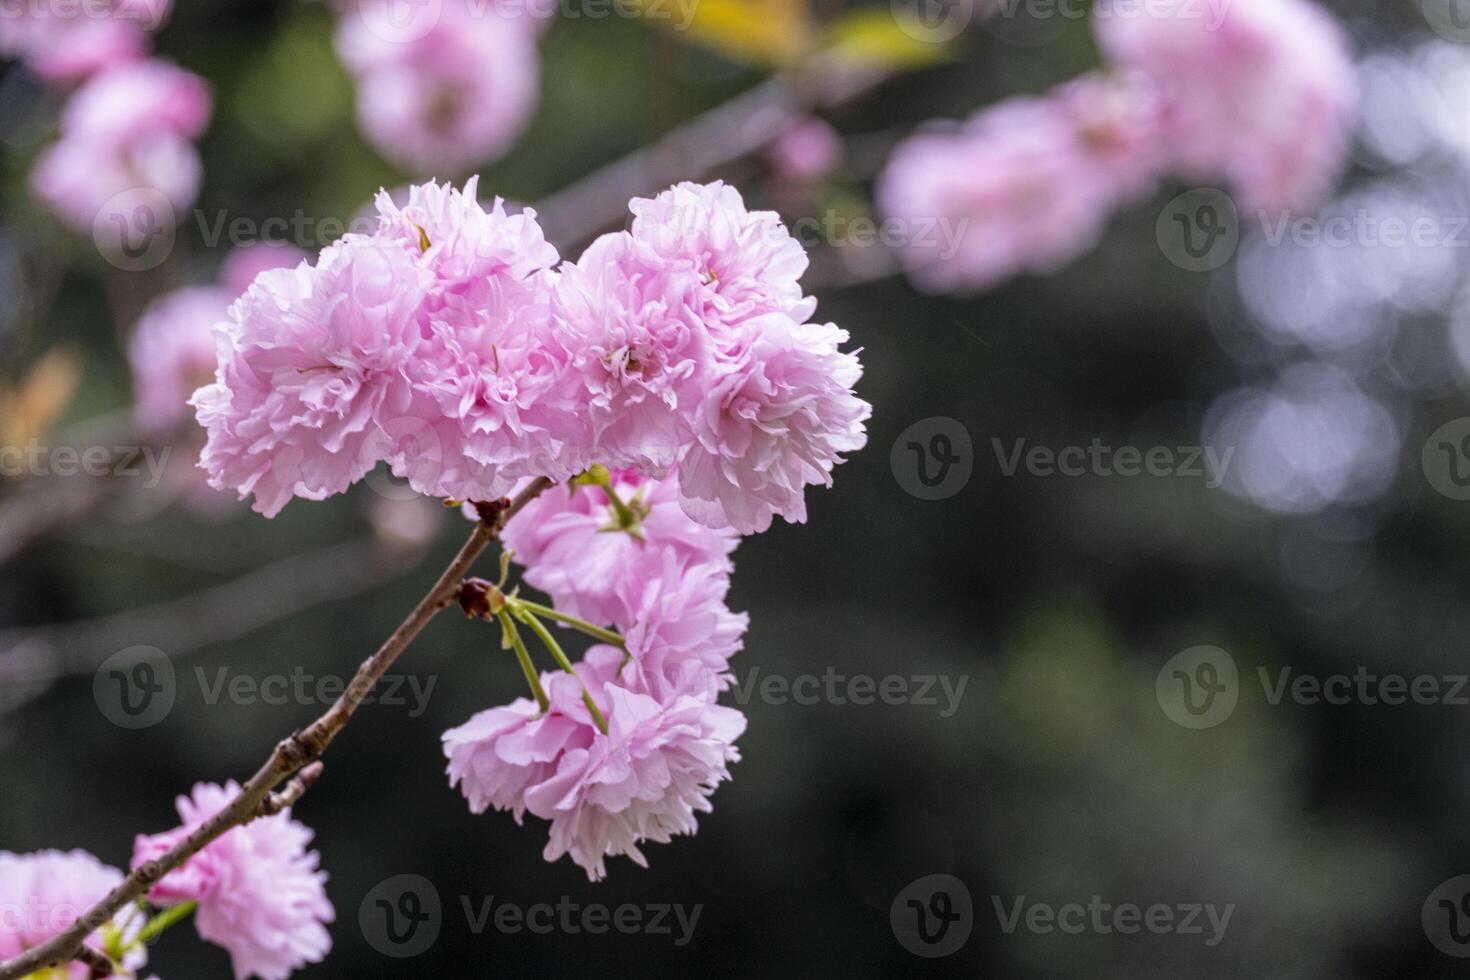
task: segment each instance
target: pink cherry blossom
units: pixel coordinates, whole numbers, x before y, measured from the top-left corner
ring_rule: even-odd
[[[1094,26],[1103,53],[1116,64],[1151,77],[1165,103],[1162,141],[1180,175],[1201,182],[1222,180],[1231,184],[1243,208],[1279,209],[1311,207],[1329,190],[1345,162],[1354,96],[1353,68],[1346,37],[1332,18],[1308,0],[1172,0],[1144,5],[1102,0],[1094,14]]]
[[[332,947],[325,924],[334,921],[334,910],[325,893],[326,874],[319,869],[319,855],[307,851],[313,832],[291,817],[289,809],[230,830],[166,876],[150,892],[150,901],[165,906],[190,901],[199,903],[194,922],[201,937],[229,951],[236,979],[282,980],[306,964],[320,961]],[[158,858],[193,830],[228,806],[241,790],[232,782],[225,785],[197,784],[190,795],[176,800],[182,826],[166,833],[136,838],[133,866]]]
[[[464,172],[502,156],[527,124],[536,106],[539,82],[539,59],[533,29],[527,19],[504,16],[488,4],[477,7],[463,0],[445,0],[432,25],[422,36],[391,37],[354,12],[343,18],[337,32],[337,50],[357,82],[358,123],[366,137],[385,158],[413,173]]]
[[[732,613],[726,604],[731,570],[728,562],[684,560],[671,549],[644,554],[619,570],[616,578],[623,612],[614,622],[624,635],[630,661],[620,676],[622,681],[667,703],[680,694],[694,694],[712,699],[729,685],[729,660],[743,647],[743,637],[749,625],[749,615]]]
[[[88,852],[77,850],[69,852],[50,850],[27,855],[0,851],[0,961],[8,960],[61,934],[124,879],[123,872],[105,865]],[[147,959],[146,947],[130,943],[143,925],[143,915],[131,907],[110,922],[121,931],[125,947],[130,946],[121,965],[130,973],[142,967]],[[58,974],[44,973],[76,980],[85,980],[92,975],[88,967],[75,962]],[[100,952],[104,947],[100,929],[86,938],[86,945]]]
[[[645,841],[666,842],[674,835],[695,832],[697,812],[710,812],[709,797],[739,756],[734,743],[745,727],[742,713],[687,694],[664,702],[614,681],[624,651],[599,645],[589,650],[576,678],[563,674],[542,675],[552,707],[538,716],[534,703],[522,698],[509,707],[485,712],[443,736],[452,784],[459,784],[476,813],[490,807],[512,811],[519,821],[526,810],[551,822],[545,856],[551,862],[567,854],[595,880],[605,877],[605,858],[624,854],[647,866],[639,845]],[[599,732],[580,698],[583,682],[607,718],[608,734]]]
[[[625,528],[601,486],[558,488],[541,494],[502,532],[501,539],[525,568],[524,580],[550,595],[559,609],[604,626],[632,624],[636,613],[623,595],[640,592],[628,584],[641,557],[667,552],[681,569],[711,568],[728,575],[730,555],[740,540],[731,529],[710,529],[691,520],[681,508],[677,479],[652,480],[628,469],[612,474],[611,488],[636,516],[636,525]],[[654,563],[662,571],[662,557]]]
[[[747,321],[741,346],[730,348],[705,383],[705,391],[690,420],[696,442],[685,451],[678,468],[684,510],[695,520],[712,527],[731,526],[744,535],[767,530],[775,514],[797,524],[806,520],[805,487],[812,484],[830,485],[832,468],[842,461],[841,453],[859,450],[867,443],[864,424],[872,408],[851,391],[863,372],[856,354],[841,351],[848,333],[830,324],[800,323],[778,312]]]
[[[582,467],[598,461],[615,469],[634,466],[656,476],[667,472],[693,436],[686,422],[687,406],[701,397],[700,378],[711,357],[709,329],[696,310],[705,303],[703,279],[696,262],[681,257],[670,261],[639,239],[620,231],[597,239],[576,263],[563,266],[554,294],[555,324],[568,361],[566,398],[583,408],[575,419],[583,431],[568,433],[567,443],[587,448]]]
[[[477,179],[470,179],[463,191],[433,183],[414,188],[401,209],[385,194],[378,197],[381,222],[378,237],[411,253],[431,278],[424,308],[423,339],[409,368],[414,394],[413,406],[395,423],[420,446],[416,453],[400,453],[393,458],[394,468],[422,493],[468,499],[493,499],[505,493],[522,477],[546,475],[560,480],[573,476],[586,452],[565,442],[581,428],[575,420],[579,407],[559,393],[567,355],[551,337],[552,272],[558,254],[545,240],[532,212],[510,215],[498,199],[487,212],[476,200]]]
[[[201,179],[200,159],[191,141],[200,134],[211,113],[211,96],[204,80],[165,62],[152,60],[122,64],[90,79],[74,94],[63,111],[60,124],[61,139],[41,154],[30,176],[32,192],[75,230],[91,233],[95,222],[106,222],[105,208],[116,208],[118,217],[130,221],[130,208],[118,201],[130,192],[155,191],[176,211],[186,207],[195,199]],[[152,214],[154,222],[172,223],[174,214]]]
[[[1072,89],[1055,98],[1028,97],[1013,99],[985,109],[961,127],[918,134],[896,148],[877,186],[880,210],[914,229],[900,255],[912,280],[923,289],[948,291],[986,288],[1021,272],[1049,273],[1069,262],[1096,244],[1111,212],[1128,192],[1136,192],[1134,169],[1150,180],[1157,172],[1147,165],[1134,167],[1127,152],[1139,141],[1126,127],[1113,121],[1132,114],[1105,106],[1092,89]],[[958,242],[919,231],[941,223],[948,227]],[[1094,149],[1123,154],[1120,162],[1094,153]]]
[[[830,175],[840,166],[844,154],[841,138],[831,125],[820,119],[813,117],[802,121],[782,132],[772,144],[767,154],[775,174],[782,179],[803,182],[819,180]]]
[[[775,211],[748,211],[738,190],[720,181],[704,184],[682,182],[651,199],[634,198],[628,206],[634,217],[630,230],[634,239],[652,249],[663,261],[694,270],[700,287],[692,302],[692,311],[715,338],[723,338],[728,328],[738,339],[749,320],[769,312],[779,312],[798,320],[808,319],[815,310],[816,301],[805,296],[799,282],[810,260]]]
[[[199,464],[209,471],[211,486],[255,495],[255,510],[273,517],[293,495],[317,500],[343,491],[397,449],[398,434],[385,431],[380,421],[404,416],[414,395],[408,377],[409,365],[422,341],[420,321],[429,275],[412,255],[395,245],[351,234],[323,251],[316,265],[265,272],[235,304],[217,332],[219,360],[215,383],[200,389],[191,401],[210,436]]]
[[[170,0],[101,0],[89,3],[68,5],[23,4],[0,17],[0,56],[22,58],[39,77],[57,83],[74,82],[118,64],[142,58],[147,50],[146,32],[157,29],[169,14]]]
[[[604,708],[609,729],[606,736],[596,733],[585,747],[572,748],[560,755],[554,773],[525,791],[526,809],[552,823],[544,855],[549,862],[568,854],[594,881],[605,877],[605,857],[625,855],[641,866],[648,866],[639,846],[646,841],[666,843],[675,835],[695,833],[698,812],[712,812],[709,798],[719,783],[729,778],[729,765],[740,758],[734,743],[743,732],[747,721],[740,712],[694,696],[679,696],[666,703],[614,683],[604,683],[595,697]],[[621,650],[597,646],[588,653],[589,674],[607,676],[622,658]]]
[[[141,428],[154,433],[168,433],[189,415],[188,400],[194,390],[211,379],[216,365],[215,324],[225,318],[233,295],[220,287],[204,286],[178,289],[155,300],[142,315],[129,346],[135,396],[135,418]]]

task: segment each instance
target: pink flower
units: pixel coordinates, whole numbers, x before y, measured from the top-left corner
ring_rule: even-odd
[[[638,845],[646,841],[665,843],[678,834],[693,834],[697,829],[696,812],[712,812],[709,798],[719,783],[729,778],[728,765],[740,759],[734,744],[747,724],[741,712],[694,696],[680,696],[667,703],[611,682],[592,695],[604,708],[609,728],[607,735],[595,732],[587,745],[562,753],[552,774],[526,790],[525,805],[530,812],[552,822],[544,855],[549,862],[567,854],[595,880],[605,877],[605,857],[626,855],[642,867],[648,864]],[[601,646],[588,652],[589,674],[606,676],[623,656],[620,650]]]
[[[198,902],[195,924],[201,937],[229,951],[237,980],[253,976],[266,980],[282,980],[306,964],[321,961],[332,945],[325,924],[334,920],[334,910],[325,893],[326,874],[318,869],[319,855],[306,850],[314,834],[284,811],[230,830],[162,879],[150,892],[150,901],[165,906],[188,901]],[[232,781],[224,786],[197,783],[190,797],[179,797],[176,804],[183,826],[165,833],[135,839],[133,867],[158,858],[191,832],[233,802],[241,789]]]
[[[1320,8],[1303,0],[1217,0],[1203,5],[1186,0],[1172,0],[1143,6],[1103,0],[1094,14],[1094,25],[1103,53],[1115,63],[1150,76],[1165,101],[1163,144],[1178,171],[1190,180],[1230,182],[1245,208],[1280,209],[1311,207],[1328,191],[1344,164],[1354,99],[1353,71],[1347,42],[1339,26]]]
[[[646,867],[639,845],[644,841],[667,842],[674,835],[696,831],[696,812],[710,812],[709,795],[729,774],[728,765],[740,758],[733,744],[745,727],[742,713],[694,696],[679,696],[666,703],[613,681],[624,653],[612,647],[596,646],[589,651],[578,673],[607,718],[608,734],[598,731],[581,700],[578,680],[566,674],[542,676],[552,703],[548,713],[537,716],[534,704],[522,698],[508,708],[490,710],[443,736],[452,785],[459,784],[476,813],[489,806],[513,811],[519,821],[525,810],[552,822],[545,857],[549,862],[567,854],[595,880],[605,877],[605,857],[625,854]]]
[[[728,561],[689,562],[670,549],[645,554],[619,571],[617,579],[623,614],[614,621],[625,637],[630,662],[620,675],[622,681],[665,702],[685,693],[712,699],[730,683],[728,662],[743,646],[743,637],[750,623],[747,613],[733,614],[725,603],[730,586]]]
[[[200,460],[214,487],[255,495],[255,510],[273,517],[293,495],[317,500],[341,492],[399,449],[399,434],[385,430],[380,422],[405,415],[413,395],[407,372],[422,340],[420,319],[429,277],[416,258],[397,246],[351,234],[323,251],[316,266],[265,272],[230,309],[230,317],[217,330],[219,361],[215,383],[200,389],[191,401],[210,437]]]
[[[699,287],[690,301],[692,311],[718,341],[726,340],[727,330],[734,333],[737,346],[745,325],[754,317],[777,311],[803,321],[815,311],[816,301],[805,296],[798,281],[808,266],[808,256],[774,211],[748,211],[739,192],[719,180],[708,184],[680,183],[651,199],[634,198],[628,205],[634,216],[630,234],[665,262],[693,271]]]
[[[800,323],[777,312],[747,321],[741,345],[731,347],[704,382],[704,396],[693,408],[694,444],[685,451],[678,468],[683,507],[694,520],[711,527],[732,527],[744,535],[766,530],[775,514],[797,523],[806,521],[804,487],[811,484],[831,485],[831,469],[842,460],[841,453],[860,450],[866,441],[864,424],[872,408],[851,391],[863,371],[856,355],[839,350],[849,335],[831,324]]]
[[[8,960],[61,934],[124,879],[123,872],[105,865],[89,853],[78,850],[67,852],[50,850],[21,855],[0,851],[0,961]],[[124,947],[131,946],[121,965],[130,972],[141,968],[147,960],[146,946],[132,946],[132,940],[143,925],[143,916],[130,906],[109,924],[122,932]],[[81,980],[91,976],[90,969],[75,962],[55,976]],[[86,938],[86,945],[102,953],[104,948],[101,928]]]
[[[574,475],[585,450],[566,445],[568,434],[576,434],[578,405],[568,402],[559,391],[567,355],[552,338],[551,295],[556,250],[545,241],[532,211],[509,216],[498,199],[488,212],[476,200],[477,180],[472,178],[462,191],[432,183],[414,188],[401,209],[384,194],[379,197],[381,224],[378,237],[411,253],[431,278],[424,309],[424,337],[409,368],[415,394],[412,408],[399,423],[406,434],[434,449],[431,454],[395,456],[394,468],[423,494],[488,500],[502,496],[522,477],[546,475],[559,480]]]
[[[613,468],[636,467],[656,476],[666,473],[692,438],[682,407],[700,397],[699,378],[711,356],[709,330],[697,310],[708,301],[697,263],[683,258],[668,260],[632,235],[621,232],[601,236],[576,263],[563,266],[554,294],[554,322],[568,359],[566,398],[582,408],[576,419],[584,431],[568,433],[567,443],[585,448],[580,469],[598,461]]]
[[[843,144],[837,132],[826,121],[811,117],[783,131],[772,144],[767,153],[776,175],[787,180],[805,182],[820,180],[834,172],[841,163],[843,154]]]
[[[192,391],[212,378],[217,361],[213,326],[225,318],[233,294],[216,287],[186,287],[164,295],[150,304],[140,320],[129,346],[135,396],[135,417],[140,427],[154,433],[169,433],[189,414],[188,401]]]
[[[729,557],[740,539],[730,529],[710,529],[691,520],[681,509],[677,481],[672,477],[658,482],[630,470],[613,473],[612,487],[637,518],[635,525],[625,528],[601,487],[556,488],[540,495],[502,532],[501,539],[525,568],[524,580],[551,596],[559,609],[601,625],[632,623],[634,614],[622,595],[633,570],[644,556],[669,553],[680,567],[710,566],[728,575]],[[661,568],[661,557],[654,564]]]
[[[419,37],[392,38],[373,28],[367,17],[352,13],[341,20],[336,39],[338,52],[357,82],[359,126],[367,138],[384,157],[413,173],[464,172],[502,156],[530,120],[538,98],[539,62],[533,29],[526,19],[505,16],[488,7],[477,9],[463,0],[447,0],[438,10],[433,26]]]
[[[119,220],[134,220],[126,192],[152,191],[160,194],[174,210],[185,208],[195,199],[201,178],[200,162],[191,141],[203,130],[212,108],[208,85],[198,77],[160,60],[125,63],[87,81],[66,104],[60,123],[61,139],[39,157],[29,179],[33,193],[75,230],[91,233],[95,222],[109,222],[103,209],[112,209]],[[151,214],[155,223],[172,223],[174,214]]]
[[[1065,90],[1056,98],[1015,98],[982,111],[957,130],[921,133],[897,147],[879,181],[876,193],[880,208],[888,217],[908,222],[911,232],[900,255],[913,282],[933,291],[983,289],[1021,272],[1050,273],[1096,244],[1107,218],[1120,200],[1135,192],[1139,176],[1152,179],[1156,172],[1147,160],[1130,162],[1140,141],[1126,121],[1134,110],[1113,108],[1090,86]]]
[[[64,5],[25,4],[0,18],[0,56],[23,58],[37,75],[50,82],[72,82],[124,62],[142,58],[147,48],[146,32],[157,29],[169,13],[170,0],[106,0],[86,4]]]

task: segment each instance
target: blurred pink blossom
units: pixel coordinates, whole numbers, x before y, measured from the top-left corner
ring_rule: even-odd
[[[76,231],[91,233],[95,223],[107,221],[111,209],[126,223],[132,216],[124,212],[135,197],[127,192],[153,191],[159,193],[174,210],[186,208],[195,199],[201,179],[200,159],[191,141],[204,129],[211,111],[210,89],[201,78],[160,60],[124,63],[90,79],[69,99],[60,121],[61,139],[41,154],[30,176],[32,192]],[[150,214],[153,222],[172,222],[173,214]]]
[[[538,100],[539,60],[533,19],[503,15],[490,4],[472,5],[464,0],[446,0],[423,35],[395,38],[373,28],[373,21],[352,11],[340,20],[336,37],[337,52],[356,81],[358,122],[365,137],[384,158],[414,174],[462,174],[502,156],[529,122]]]
[[[144,58],[148,49],[147,32],[158,29],[170,12],[171,0],[98,0],[70,5],[29,3],[8,9],[0,18],[0,56],[22,58],[40,78],[57,83],[74,82],[121,63]]]
[[[123,873],[81,850],[66,852],[51,850],[27,854],[0,851],[0,963],[61,934],[124,880]],[[136,909],[129,907],[108,923],[120,931],[124,947],[128,947],[121,965],[130,973],[139,969],[147,962],[147,947],[131,943],[143,925],[144,916]],[[85,980],[93,975],[90,969],[79,962],[60,969],[41,972],[48,977]],[[100,929],[87,937],[86,945],[100,953],[104,948]]]
[[[768,154],[774,173],[780,178],[791,181],[804,182],[819,180],[831,174],[842,164],[843,146],[840,135],[826,121],[813,117],[805,120],[783,131],[770,146]]]
[[[1115,64],[1151,78],[1164,104],[1161,144],[1176,171],[1189,181],[1229,183],[1243,209],[1312,208],[1329,190],[1344,165],[1355,99],[1353,69],[1347,38],[1332,17],[1309,0],[1165,0],[1140,7],[1125,0],[1100,0],[1093,22],[1102,52]]]

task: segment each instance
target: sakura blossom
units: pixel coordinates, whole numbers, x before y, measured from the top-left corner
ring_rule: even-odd
[[[86,852],[48,850],[24,855],[0,850],[0,910],[0,961],[9,959],[56,936],[72,925],[124,879],[123,873]],[[87,936],[86,945],[106,957],[106,932],[113,931],[118,936],[116,948],[127,950],[118,965],[129,977],[147,963],[147,947],[134,942],[144,918],[133,908]],[[55,976],[76,980],[85,980],[92,975],[90,967],[74,962]]]
[[[39,77],[54,83],[72,83],[116,65],[140,59],[148,52],[148,32],[155,30],[168,18],[172,0],[104,0],[99,3],[68,5],[21,4],[0,19],[0,56],[22,58]]]
[[[334,909],[325,892],[326,874],[320,870],[318,854],[306,851],[314,834],[290,815],[289,809],[230,830],[162,879],[150,892],[150,900],[163,907],[196,902],[195,925],[201,937],[229,951],[236,979],[284,980],[303,965],[320,961],[332,947],[326,924],[334,921]],[[159,857],[203,823],[228,806],[241,790],[236,783],[222,785],[201,783],[176,803],[182,826],[166,833],[139,836],[134,844],[133,867]]]
[[[1227,181],[1243,209],[1306,209],[1318,203],[1336,179],[1345,161],[1355,96],[1349,44],[1337,22],[1309,0],[1235,0],[1211,8],[1212,16],[1202,16],[1200,5],[1184,0],[1155,4],[1149,16],[1124,15],[1116,0],[1103,0],[1093,20],[1099,45],[1110,62],[1149,77],[1162,101],[1161,144],[1178,175],[1196,182]]]
[[[159,59],[123,63],[91,78],[68,101],[60,121],[61,139],[42,153],[30,174],[31,191],[68,225],[79,232],[91,233],[95,225],[132,221],[129,195],[147,201],[144,191],[160,195],[174,211],[187,207],[197,195],[201,179],[201,163],[192,142],[206,126],[213,106],[209,87],[201,78]],[[172,221],[172,215],[150,214],[150,222]]]
[[[628,469],[611,474],[606,487],[586,484],[542,494],[503,532],[502,539],[525,570],[525,581],[552,596],[558,608],[601,625],[627,626],[637,621],[636,608],[642,598],[624,570],[650,556],[661,574],[664,554],[670,555],[678,569],[689,569],[691,576],[708,570],[727,575],[733,566],[729,559],[740,539],[731,528],[713,529],[691,520],[681,508],[677,477],[655,480]],[[626,594],[637,596],[630,608]]]
[[[609,646],[594,646],[579,667],[578,675],[546,675],[551,707],[538,713],[533,702],[522,698],[509,707],[484,712],[443,736],[452,784],[460,785],[473,810],[511,810],[519,822],[525,812],[551,821],[545,856],[551,862],[567,854],[595,880],[606,877],[606,857],[624,855],[645,866],[642,842],[664,842],[697,829],[697,813],[710,812],[709,796],[739,756],[734,744],[746,725],[740,712],[688,694],[662,701],[614,679],[624,652]],[[604,707],[608,731],[600,732],[577,693],[583,683]]]
[[[463,172],[501,157],[525,128],[536,107],[539,83],[539,58],[532,18],[499,13],[490,5],[451,0],[438,6],[432,26],[420,36],[392,37],[374,29],[367,17],[352,15],[342,17],[336,36],[337,51],[357,83],[358,122],[364,135],[383,156],[411,173]]]

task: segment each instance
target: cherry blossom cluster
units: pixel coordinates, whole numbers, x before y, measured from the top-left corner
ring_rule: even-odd
[[[413,174],[464,173],[500,157],[526,127],[537,105],[540,76],[538,37],[550,20],[531,11],[500,6],[488,0],[452,0],[416,7],[408,18],[390,13],[392,6],[379,0],[336,0],[340,16],[335,39],[339,56],[356,83],[358,128],[385,159]]]
[[[598,465],[662,478],[676,473],[681,506],[698,523],[750,533],[765,530],[775,515],[804,522],[806,486],[828,483],[842,453],[861,448],[869,406],[851,392],[862,371],[855,354],[842,351],[846,331],[810,320],[816,304],[798,285],[807,257],[774,213],[747,211],[737,190],[722,184],[681,184],[652,199],[633,200],[631,229],[598,238],[576,263],[561,263],[530,211],[509,215],[500,202],[482,209],[473,179],[461,190],[433,182],[413,187],[402,206],[380,193],[375,233],[349,235],[322,251],[316,264],[261,274],[217,328],[220,357],[215,383],[197,391],[192,402],[210,437],[201,459],[215,487],[254,495],[256,510],[273,517],[293,496],[319,500],[344,490],[382,462],[420,494],[464,500],[496,500],[533,476],[563,482]]]
[[[502,535],[506,546],[525,567],[524,579],[554,598],[555,611],[506,596],[505,604],[540,634],[534,615],[543,615],[597,633],[596,627],[610,628],[615,642],[594,644],[570,671],[540,674],[532,682],[533,696],[481,712],[443,737],[451,783],[460,786],[473,812],[508,809],[519,822],[527,811],[550,822],[546,860],[568,855],[595,880],[605,876],[605,857],[625,855],[646,866],[639,844],[696,831],[696,813],[710,810],[709,797],[739,756],[734,743],[746,726],[743,714],[716,702],[729,680],[728,661],[741,647],[749,618],[731,612],[726,603],[737,533],[700,525],[683,512],[675,479],[654,480],[634,472],[597,473],[569,491],[554,489],[529,505]]]
[[[1100,0],[1092,22],[1108,67],[1039,97],[1020,97],[986,108],[958,127],[934,127],[897,147],[877,187],[878,204],[890,217],[918,221],[943,217],[966,231],[953,253],[916,241],[901,256],[915,284],[934,291],[980,290],[1022,272],[1052,272],[1095,245],[1111,213],[1148,195],[1167,174],[1192,182],[1225,184],[1243,210],[1279,211],[1312,207],[1330,190],[1346,159],[1354,96],[1351,55],[1337,22],[1308,0],[1238,0],[1218,5],[1176,0],[1140,5],[1120,0]]]
[[[307,850],[313,833],[291,817],[289,808],[228,831],[151,888],[146,902],[128,906],[88,936],[84,944],[111,964],[112,975],[129,978],[142,975],[148,962],[147,944],[172,925],[192,915],[199,935],[228,952],[236,979],[284,980],[307,963],[321,961],[332,945],[326,927],[335,917],[325,891],[326,875],[318,869],[318,855]],[[63,933],[123,881],[124,874],[83,851],[47,851],[23,856],[0,851],[0,961],[12,958]],[[240,788],[232,782],[224,786],[202,783],[176,802],[182,825],[163,834],[137,837],[132,864],[135,868],[160,856],[233,800]],[[55,975],[81,980],[98,974],[79,960]]]
[[[170,0],[101,0],[92,4],[26,5],[23,15],[0,17],[0,55],[20,58],[41,78],[70,92],[59,121],[59,139],[41,153],[30,174],[31,192],[73,230],[96,236],[100,245],[112,246],[173,220],[173,213],[192,204],[202,181],[202,167],[193,141],[203,132],[213,110],[209,85],[199,77],[165,61],[149,57],[149,32],[162,24],[170,9]]]

